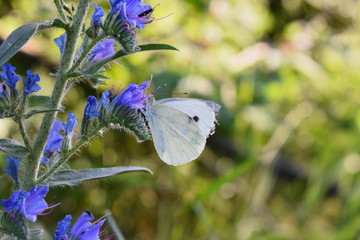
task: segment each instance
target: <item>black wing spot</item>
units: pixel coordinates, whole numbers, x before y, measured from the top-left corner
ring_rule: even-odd
[[[197,122],[199,121],[199,117],[195,115],[195,116],[191,118]]]
[[[152,13],[154,10],[153,8],[146,10],[139,14],[138,13],[138,17],[143,17]]]

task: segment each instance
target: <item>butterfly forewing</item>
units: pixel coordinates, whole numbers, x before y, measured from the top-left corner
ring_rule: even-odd
[[[168,106],[172,107],[182,112],[187,114],[189,117],[193,118],[195,122],[197,122],[203,132],[207,137],[214,132],[216,119],[215,117],[221,106],[213,102],[198,99],[184,98],[168,98],[155,102],[159,104],[164,104]]]
[[[161,159],[165,162],[171,165],[180,165],[192,161],[198,157],[205,147],[206,137],[198,123],[189,115],[175,108],[168,105],[156,102],[151,108],[149,113],[147,113],[147,117],[152,134],[155,147]]]

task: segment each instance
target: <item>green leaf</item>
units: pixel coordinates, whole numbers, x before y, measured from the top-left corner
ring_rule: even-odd
[[[147,44],[139,45],[139,46],[141,50],[139,51],[143,51],[158,50],[174,50],[178,51],[180,50],[173,46],[172,45],[166,44],[150,43],[152,44]]]
[[[64,21],[59,18],[54,18],[53,20],[49,21],[44,21],[38,24],[38,30],[40,30],[53,27],[63,28],[67,28],[68,26],[68,24],[64,22]]]
[[[29,113],[25,115],[24,116],[25,119],[29,118],[36,114],[44,113],[49,112],[53,112],[57,111],[64,112],[64,110],[60,109],[44,109],[42,110],[34,110]]]
[[[125,166],[127,167],[122,167],[100,168],[91,169],[77,170],[64,170],[56,172],[49,177],[44,183],[45,184],[51,186],[58,186],[62,185],[75,186],[85,181],[106,178],[112,176],[129,172],[144,171],[153,174],[149,169],[143,167],[131,166]]]
[[[47,106],[49,101],[50,101],[50,97],[48,96],[42,96],[36,95],[32,95],[31,97],[30,95],[29,101],[29,105],[30,107],[41,106]]]
[[[114,55],[107,58],[93,63],[86,69],[84,71],[85,74],[91,74],[95,73],[100,69],[106,64],[118,58],[123,57],[130,54],[122,50],[118,51]],[[154,43],[150,44],[146,44],[137,46],[141,49],[139,52],[143,51],[160,50],[174,50],[179,51],[178,49],[173,46],[168,44],[163,44]]]
[[[26,147],[21,143],[15,140],[11,139],[0,139],[0,150],[9,154],[16,157],[25,157],[28,153],[28,151]]]
[[[0,65],[2,65],[7,61],[15,54],[19,51],[24,44],[35,34],[38,28],[39,24],[37,23],[30,23],[21,26],[12,32],[8,37],[2,44],[0,47]]]

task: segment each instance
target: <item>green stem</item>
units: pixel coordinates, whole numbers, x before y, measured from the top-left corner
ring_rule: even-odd
[[[22,137],[26,147],[30,152],[32,148],[31,146],[31,143],[26,131],[26,127],[25,126],[24,121],[23,119],[19,119],[18,121],[17,119],[17,122],[19,126]]]
[[[62,0],[54,0],[56,6],[61,18],[65,21],[66,24],[68,21],[63,8],[62,5]]]
[[[81,0],[78,7],[72,26],[68,29],[66,42],[63,55],[61,61],[59,71],[56,77],[56,80],[51,99],[50,99],[48,107],[51,109],[60,108],[65,91],[67,74],[73,62],[76,50],[77,43],[80,36],[81,30],[87,13],[91,2],[91,0]],[[35,183],[37,179],[40,165],[41,158],[53,124],[57,115],[57,112],[49,112],[45,114],[34,143],[34,147],[31,153],[31,161],[27,161],[25,164],[24,187],[25,190],[29,190]]]
[[[24,142],[26,147],[31,153],[32,149],[30,138],[28,136],[25,125],[24,120],[22,117],[22,116],[24,112],[26,104],[27,106],[28,99],[26,95],[24,95],[21,102],[20,107],[20,109],[18,113],[20,115],[14,120],[16,121],[18,125]]]
[[[86,143],[93,137],[101,131],[105,126],[103,123],[96,128],[88,135],[84,136],[78,140],[76,144],[70,149],[72,150],[67,151],[58,162],[51,167],[47,172],[36,181],[36,184],[40,184],[42,183],[52,174],[65,162],[80,148]]]

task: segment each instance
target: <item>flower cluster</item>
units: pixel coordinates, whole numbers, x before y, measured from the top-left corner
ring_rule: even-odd
[[[140,30],[144,28],[146,24],[150,23],[154,20],[151,16],[154,10],[150,5],[142,4],[142,0],[110,0],[111,7],[109,13],[106,17],[105,21],[103,23],[103,18],[105,14],[103,9],[94,4],[95,11],[93,13],[90,23],[90,28],[86,31],[88,36],[95,38],[102,34],[105,38],[95,45],[87,58],[91,61],[96,61],[104,59],[114,54],[114,39],[118,41],[126,52],[135,52],[139,50],[135,44],[136,36],[135,27]],[[66,32],[54,40],[54,42],[58,47],[62,55],[63,54],[66,41]],[[79,52],[80,55],[83,50],[82,48],[88,46],[88,39],[84,39],[82,47]]]
[[[90,222],[90,221],[94,220],[94,216],[89,212],[86,211],[81,215],[75,223],[72,228],[70,228],[71,222],[70,222],[72,218],[71,215],[67,215],[64,219],[59,222],[54,235],[54,240],[58,240],[81,239],[87,239],[100,240],[100,236],[104,233],[99,231],[105,220],[105,219],[99,221],[95,224]]]
[[[5,81],[0,84],[0,118],[6,117],[10,117],[14,115],[14,112],[17,108],[20,102],[18,96],[18,92],[16,88],[17,83],[21,77],[15,74],[16,68],[9,63],[8,63],[1,66],[2,70],[0,73],[0,77]],[[24,89],[23,94],[23,100],[30,94],[38,91],[42,88],[36,83],[40,81],[40,78],[38,74],[33,74],[32,70],[27,70],[27,76],[23,78]],[[25,105],[26,101],[22,101]]]
[[[109,89],[104,92],[98,104],[97,104],[95,96],[89,96],[87,104],[84,111],[84,116],[81,128],[81,134],[85,135],[95,126],[101,124],[105,125],[112,124],[117,124],[119,128],[124,128],[135,134],[139,141],[144,140],[149,138],[149,136],[145,121],[142,115],[138,110],[143,108],[146,101],[146,96],[145,92],[148,88],[149,80],[139,85],[133,84],[129,84],[125,90],[118,94],[113,93]]]
[[[26,230],[24,233],[22,224],[24,224],[24,219],[26,218],[32,222],[36,222],[37,216],[49,214],[56,205],[49,205],[44,199],[49,190],[48,186],[45,185],[40,187],[34,186],[29,192],[25,191],[16,191],[6,200],[2,200],[1,203],[4,209],[4,214],[1,218],[2,224],[9,227],[15,227],[18,231],[14,233],[19,239],[23,239],[27,235]],[[75,223],[72,228],[70,228],[71,222],[71,215],[67,215],[64,219],[60,221],[54,235],[54,240],[86,239],[96,239],[100,240],[100,237],[105,234],[105,231],[100,232],[100,229],[104,223],[105,219],[97,221],[93,223],[89,222],[94,220],[94,216],[89,212],[84,212]],[[44,212],[49,209],[51,211]]]

